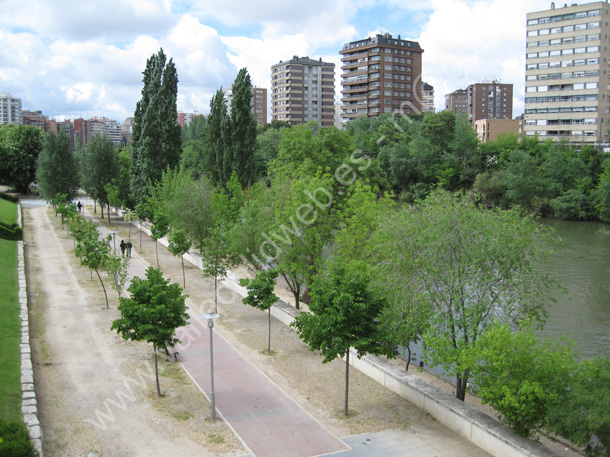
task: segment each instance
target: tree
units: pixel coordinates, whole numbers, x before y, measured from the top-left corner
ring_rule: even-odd
[[[277,270],[261,270],[256,273],[255,279],[244,278],[240,279],[239,284],[248,288],[248,295],[242,301],[243,303],[254,307],[263,311],[268,311],[268,321],[269,325],[268,336],[268,354],[271,355],[270,343],[271,339],[271,308],[279,299],[274,293],[275,281],[279,274]]]
[[[184,264],[184,260],[183,256],[188,253],[191,247],[192,243],[188,238],[185,231],[182,229],[175,229],[170,232],[168,239],[168,250],[175,256],[180,256],[182,264],[183,276],[183,286],[185,289],[186,285]]]
[[[111,182],[107,183],[104,187],[107,196],[108,204],[108,212],[109,226],[110,224],[110,206],[115,206],[115,226],[118,231],[118,226],[119,208],[122,204],[120,197],[120,191],[119,187],[116,183],[116,179],[112,179]]]
[[[129,257],[125,257],[112,254],[110,255],[106,264],[106,269],[108,273],[113,279],[112,287],[117,291],[119,299],[121,298],[128,275]]]
[[[585,446],[585,454],[590,457],[610,457],[610,416],[607,411],[610,403],[610,358],[599,357],[593,360],[583,360],[575,367],[573,377],[568,381],[569,388],[562,390],[563,395],[559,397],[550,409],[548,416],[548,426],[549,430],[568,439],[577,446]]]
[[[120,175],[120,169],[119,158],[114,145],[110,139],[105,136],[100,134],[95,134],[84,150],[80,162],[82,168],[80,174],[84,189],[88,195],[99,203],[102,210],[102,219],[104,216],[104,207],[110,206],[107,185],[114,180],[118,179]],[[108,212],[108,220],[110,225],[110,215]],[[116,190],[118,199],[118,187]]]
[[[388,342],[377,320],[385,304],[384,300],[371,292],[369,275],[361,265],[347,267],[339,262],[331,265],[328,272],[317,275],[312,286],[312,301],[309,307],[312,313],[302,312],[290,325],[295,328],[302,340],[314,351],[319,350],[324,358],[322,363],[327,363],[339,357],[346,357],[345,397],[344,414],[348,416],[349,358],[350,348],[353,347],[357,352],[357,357],[360,358],[367,354],[395,356],[394,346]]]
[[[37,164],[36,179],[41,197],[48,201],[59,193],[65,194],[70,201],[77,196],[79,187],[79,179],[77,166],[74,154],[72,153],[70,145],[70,140],[66,133],[62,131],[57,136],[51,132],[47,133],[44,139],[43,148],[38,158]]]
[[[496,323],[480,336],[470,353],[465,357],[464,364],[470,367],[472,374],[472,381],[483,404],[489,404],[499,413],[501,420],[515,430],[517,434],[526,437],[534,437],[541,432],[547,422],[548,409],[571,387],[569,382],[575,361],[574,356],[570,347],[539,340],[527,322],[517,332],[509,326]],[[562,402],[563,409],[566,404]]]
[[[132,137],[133,155],[133,165],[131,179],[131,197],[136,205],[142,201],[147,194],[149,182],[156,183],[161,179],[162,172],[168,168],[172,169],[179,164],[181,149],[181,128],[177,122],[177,91],[178,79],[176,69],[172,59],[167,62],[165,54],[161,48],[158,53],[151,56],[147,61],[143,79],[142,99],[137,103],[135,112]]]
[[[133,278],[128,289],[130,294],[129,298],[121,297],[118,309],[121,313],[121,318],[114,321],[110,330],[116,330],[125,340],[144,341],[153,344],[153,350],[155,357],[156,382],[158,395],[161,397],[156,350],[160,347],[173,347],[181,341],[174,336],[176,329],[188,324],[188,316],[185,303],[186,296],[182,294],[182,290],[177,283],[171,284],[169,280],[164,278],[161,270],[149,266],[146,272],[146,280],[138,277]]]
[[[246,188],[250,187],[255,173],[254,164],[254,155],[256,148],[256,123],[251,109],[252,89],[251,80],[246,68],[241,68],[238,73],[232,87],[233,96],[231,104],[230,121],[230,147],[226,149],[221,169],[223,185],[228,182],[232,174],[236,173],[237,180]]]
[[[167,235],[170,229],[168,217],[161,211],[157,210],[154,214],[151,227],[151,238],[155,243],[156,253],[157,267],[159,267],[158,247],[158,243],[157,241]]]
[[[35,180],[37,159],[43,147],[43,134],[42,130],[34,126],[30,126],[11,124],[0,125],[0,181],[9,184],[20,193],[27,194],[29,190],[29,185]]]
[[[130,242],[131,236],[131,232],[132,222],[138,220],[138,217],[136,212],[128,208],[125,211],[123,216],[124,220],[128,223],[129,227],[128,239]]]
[[[406,208],[390,216],[380,224],[378,245],[374,247],[384,261],[386,287],[401,292],[399,299],[430,313],[429,323],[423,335],[425,357],[456,376],[456,395],[461,401],[465,398],[470,372],[461,362],[461,353],[470,349],[481,335],[496,321],[517,325],[524,319],[530,319],[537,325],[546,317],[546,294],[552,282],[538,267],[538,261],[544,258],[549,240],[548,232],[529,217],[522,217],[517,211],[487,210],[477,207],[468,196],[438,191],[431,195],[418,207],[413,210]]]
[[[110,235],[105,239],[99,239],[99,233],[94,223],[88,220],[90,224],[88,229],[84,230],[82,239],[77,239],[75,250],[75,254],[80,258],[81,265],[85,266],[95,272],[103,288],[106,301],[107,309],[109,309],[109,305],[108,298],[104,283],[100,274],[100,270],[106,268],[110,255],[111,248],[109,243],[112,239]]]
[[[214,185],[224,185],[223,161],[225,153],[226,145],[228,141],[226,132],[228,127],[229,121],[227,114],[227,108],[223,90],[220,88],[212,98],[210,104],[210,111],[206,127],[206,143],[204,165],[204,169]]]

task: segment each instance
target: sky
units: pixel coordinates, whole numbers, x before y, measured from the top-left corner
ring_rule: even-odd
[[[297,55],[335,63],[336,99],[340,99],[341,49],[345,43],[384,33],[418,42],[423,50],[422,79],[434,86],[436,111],[444,109],[444,95],[477,82],[494,79],[514,85],[513,117],[523,113],[525,67],[525,35],[526,13],[550,9],[550,0],[431,0],[424,2],[409,0],[315,0],[303,1],[183,0],[108,0],[102,1],[30,0],[26,9],[22,0],[0,0],[0,91],[21,98],[24,110],[38,110],[58,120],[104,116],[122,122],[133,114],[142,89],[142,75],[147,59],[161,48],[175,63],[179,79],[178,111],[208,114],[211,96],[221,87],[230,87],[240,68],[246,67],[255,86],[270,89],[270,66]]]

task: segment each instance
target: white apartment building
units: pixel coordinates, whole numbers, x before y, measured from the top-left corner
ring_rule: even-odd
[[[0,93],[0,124],[22,124],[22,103],[20,98],[14,97],[8,93]]]
[[[527,14],[525,105],[524,122],[524,135],[529,136],[539,135],[540,139],[565,139],[571,142],[599,144],[608,142],[608,128],[610,124],[610,47],[609,36],[610,6],[607,2],[595,2],[580,5],[574,4],[557,8],[551,3],[551,9]]]

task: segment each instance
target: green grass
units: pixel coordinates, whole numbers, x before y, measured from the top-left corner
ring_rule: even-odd
[[[21,323],[19,317],[17,262],[17,242],[0,239],[0,419],[11,420],[21,420],[20,349]],[[17,218],[16,204],[0,199],[0,220],[10,223],[16,222]]]
[[[16,204],[0,198],[0,221],[10,224],[17,223],[17,213]]]

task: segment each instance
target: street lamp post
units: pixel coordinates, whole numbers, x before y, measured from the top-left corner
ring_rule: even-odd
[[[214,386],[214,380],[213,357],[213,332],[214,320],[220,317],[220,315],[215,313],[211,310],[205,314],[201,316],[203,319],[207,320],[208,325],[210,332],[209,331],[210,347],[210,362],[211,384],[210,398],[211,404],[211,420],[216,421],[215,397]]]

